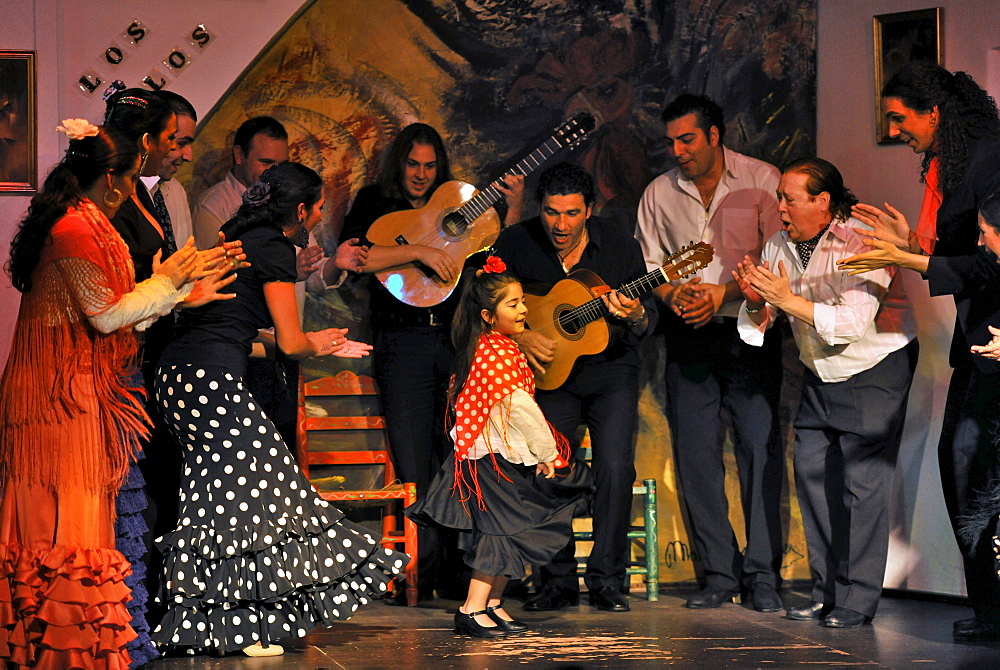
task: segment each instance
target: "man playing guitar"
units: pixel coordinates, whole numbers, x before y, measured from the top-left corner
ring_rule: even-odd
[[[442,250],[418,244],[386,246],[372,244],[362,273],[370,273],[371,325],[374,336],[373,365],[382,400],[389,440],[401,481],[416,482],[418,494],[426,489],[450,448],[443,426],[453,350],[450,338],[450,326],[457,303],[458,292],[434,307],[413,307],[398,300],[374,278],[373,274],[394,266],[417,261],[447,281],[461,273],[461,267]],[[356,238],[367,241],[367,233],[373,222],[388,213],[423,207],[441,184],[451,179],[447,154],[439,133],[427,124],[415,123],[404,128],[391,145],[378,183],[360,189],[345,220],[341,240]],[[456,585],[452,567],[463,570],[460,564],[443,568],[439,555],[439,543],[433,530],[422,529],[419,541],[422,598],[432,597],[434,585],[454,587],[464,600],[464,584]],[[505,194],[508,204],[507,223],[516,223],[521,215],[523,177],[508,175],[496,186]]]
[[[555,390],[537,390],[536,399],[548,421],[571,440],[582,420],[590,431],[596,489],[593,505],[594,542],[585,577],[591,605],[605,611],[628,611],[628,600],[620,591],[626,575],[625,559],[634,477],[634,433],[637,419],[639,342],[652,328],[656,316],[653,296],[633,300],[612,290],[600,296],[606,307],[611,328],[610,344],[603,352],[581,359],[564,384]],[[595,198],[592,178],[582,168],[561,162],[541,174],[537,191],[541,215],[502,231],[495,245],[495,252],[523,282],[554,285],[574,269],[589,269],[611,286],[618,286],[646,272],[640,247],[623,225],[591,215]],[[570,537],[566,548],[541,570],[542,591],[524,605],[527,611],[555,610],[579,602],[574,540]],[[532,367],[541,373],[552,359],[555,342],[528,329],[517,340]]]

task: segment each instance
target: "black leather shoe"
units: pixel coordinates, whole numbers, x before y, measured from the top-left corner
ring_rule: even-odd
[[[611,586],[604,586],[595,591],[589,591],[589,599],[590,605],[604,611],[619,612],[623,612],[630,611],[630,606],[627,598],[615,588]]]
[[[955,628],[953,631],[953,639],[956,641],[991,641],[1000,640],[1000,626],[991,622],[975,618],[974,623],[969,624],[962,628]]]
[[[804,621],[817,621],[823,619],[832,608],[826,608],[824,604],[816,601],[812,601],[807,605],[787,609],[786,618],[793,620]]]
[[[871,622],[871,618],[859,612],[845,608],[835,607],[823,619],[821,625],[825,627],[836,628],[856,628]]]
[[[784,609],[782,601],[773,585],[766,583],[756,583],[752,589],[751,601],[754,610],[758,612],[763,612],[767,613],[780,611]]]
[[[579,604],[579,593],[573,589],[565,588],[550,584],[545,586],[541,592],[524,603],[523,610],[528,611],[551,611],[561,609],[565,607],[576,606]]]
[[[706,588],[690,598],[685,602],[685,607],[695,609],[719,608],[724,602],[731,602],[735,596],[739,594],[738,590],[735,591]]]
[[[459,611],[456,612],[454,619],[454,630],[456,634],[468,635],[473,637],[484,638],[497,638],[506,636],[507,632],[499,626],[490,627],[482,626],[474,620],[477,615],[489,615],[486,610],[466,614]]]
[[[488,617],[509,634],[514,634],[524,632],[530,627],[525,623],[514,620],[507,621],[495,613],[494,611],[503,607],[503,601],[496,606],[488,606],[485,610]]]

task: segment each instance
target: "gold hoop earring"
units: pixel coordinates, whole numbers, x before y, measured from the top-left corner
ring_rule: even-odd
[[[116,208],[122,205],[125,199],[124,194],[116,188],[115,188],[110,191],[106,191],[103,196],[104,204],[109,208]],[[115,202],[109,201],[108,196],[112,191],[115,195]]]

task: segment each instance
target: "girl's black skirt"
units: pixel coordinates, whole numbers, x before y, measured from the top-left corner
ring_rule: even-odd
[[[474,494],[465,499],[458,489],[453,487],[456,474],[454,452],[445,462],[426,493],[418,491],[418,501],[404,512],[420,525],[457,529],[472,534],[466,543],[465,564],[487,576],[503,576],[514,579],[524,577],[526,565],[546,565],[571,540],[573,516],[585,514],[593,485],[589,468],[584,463],[576,463],[569,475],[548,480],[535,473],[536,467],[513,464],[498,455],[495,469],[491,458],[485,457],[474,463],[462,461],[462,472],[467,482],[478,481],[482,497],[482,506]]]

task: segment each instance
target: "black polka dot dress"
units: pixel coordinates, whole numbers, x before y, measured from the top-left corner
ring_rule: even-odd
[[[391,577],[400,574],[409,557],[381,547],[375,537],[321,498],[301,473],[278,433],[236,376],[225,368],[205,365],[171,365],[158,369],[154,392],[167,423],[185,450],[177,528],[155,541],[165,557],[164,600],[170,609],[152,636],[160,646],[229,652],[260,642],[268,644],[281,638],[304,636],[314,628],[350,618],[359,607],[386,590]]]

